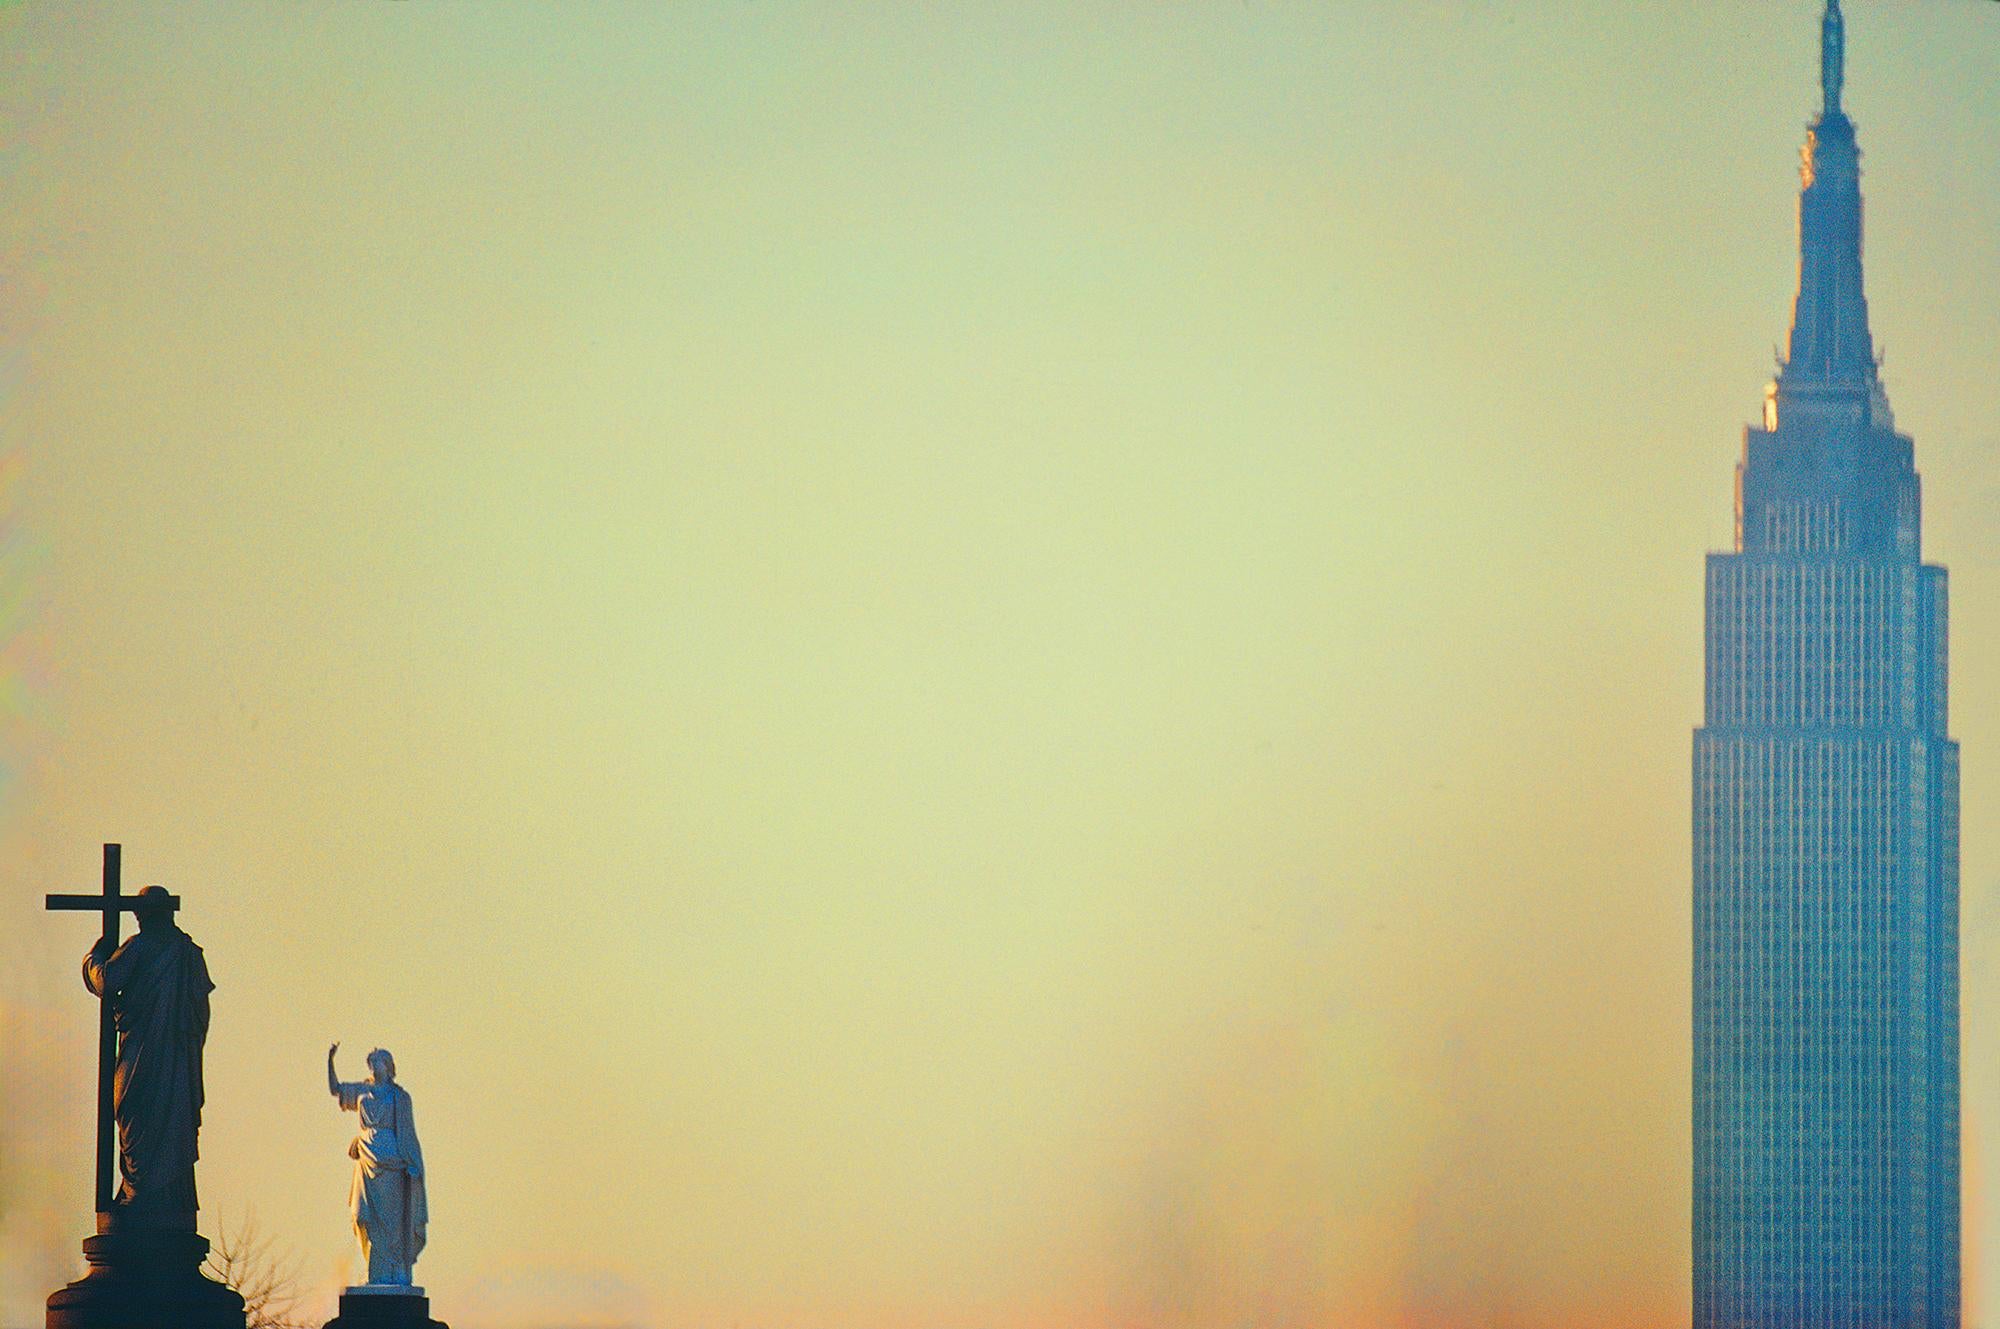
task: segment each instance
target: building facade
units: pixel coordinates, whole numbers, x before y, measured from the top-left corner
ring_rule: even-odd
[[[1855,128],[1841,108],[1845,34],[1837,0],[1829,0],[1822,22],[1822,106],[1803,149],[1799,281],[1788,353],[1767,393],[1761,425],[1747,428],[1737,478],[1735,549],[1707,559],[1705,721],[1693,739],[1693,1319],[1696,1329],[1956,1329],[1960,1322],[1958,892],[1958,752],[1947,734],[1946,572],[1921,560],[1921,491],[1910,438],[1896,431],[1874,354],[1862,284],[1862,210]]]

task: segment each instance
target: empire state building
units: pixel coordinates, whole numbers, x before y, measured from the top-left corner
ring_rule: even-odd
[[[1921,561],[1921,490],[1910,438],[1896,430],[1872,345],[1862,281],[1862,207],[1855,128],[1841,108],[1845,32],[1837,0],[1828,0],[1822,23],[1822,106],[1804,145],[1798,220],[1801,266],[1788,350],[1737,465],[1735,549],[1707,558],[1705,722],[1693,738],[1693,1322],[1697,1329],[1956,1329],[1960,1322],[1958,879],[1958,747],[1947,735],[1946,571]]]

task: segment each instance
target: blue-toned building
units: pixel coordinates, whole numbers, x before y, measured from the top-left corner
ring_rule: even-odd
[[[1799,210],[1800,272],[1788,353],[1767,393],[1761,425],[1747,428],[1737,478],[1735,550],[1707,559],[1705,724],[1695,733],[1693,792],[1693,1322],[1697,1329],[1898,1329],[1960,1325],[1958,882],[1958,751],[1947,735],[1946,571],[1922,561],[1920,488],[1910,437],[1897,432],[1877,366],[1862,286],[1862,209],[1855,128],[1841,109],[1844,34],[1838,0],[1829,0],[1822,22],[1823,106],[1805,141]]]

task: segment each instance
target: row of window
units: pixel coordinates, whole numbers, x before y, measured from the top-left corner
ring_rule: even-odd
[[[1763,507],[1764,548],[1776,551],[1828,551],[1847,547],[1852,541],[1851,523],[1840,499],[1815,501],[1771,502]]]
[[[1708,722],[1714,725],[1863,726],[1915,723],[1918,625],[1915,564],[1776,562],[1722,558],[1711,562],[1708,595]],[[1925,663],[1938,671],[1937,685],[1925,689],[1926,700],[1942,690],[1942,656],[1934,651]]]

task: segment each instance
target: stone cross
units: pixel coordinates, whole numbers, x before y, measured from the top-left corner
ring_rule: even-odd
[[[100,1033],[97,1138],[96,1211],[104,1215],[113,1212],[116,1187],[118,1145],[114,1115],[114,1083],[118,1057],[117,1034],[109,991],[100,1000]],[[47,894],[45,906],[47,910],[102,912],[102,937],[113,951],[120,940],[120,912],[137,912],[137,897],[120,894],[121,845],[109,842],[103,846],[102,888],[100,894]],[[164,907],[175,911],[181,903],[178,896],[168,895]]]

